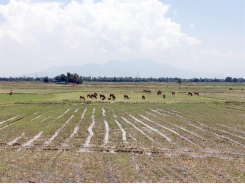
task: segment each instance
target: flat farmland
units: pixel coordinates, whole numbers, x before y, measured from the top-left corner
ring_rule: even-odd
[[[173,83],[87,83],[80,85],[65,85],[30,83],[0,83],[0,182],[118,182],[189,182],[193,183],[206,182],[220,182],[224,183],[233,182],[245,182],[245,92],[243,84],[199,84],[190,83],[179,86]],[[86,97],[95,92],[106,96],[105,100]],[[111,93],[115,94],[116,100],[107,100]],[[199,95],[187,96],[188,92],[199,92]],[[143,90],[150,90],[152,93],[144,93]],[[157,95],[157,90],[161,90],[162,94]],[[124,95],[128,95],[130,99],[124,99]],[[85,100],[79,98],[84,95]],[[142,95],[146,97],[142,101]],[[230,86],[234,90],[229,90]],[[12,95],[7,94],[12,91]]]

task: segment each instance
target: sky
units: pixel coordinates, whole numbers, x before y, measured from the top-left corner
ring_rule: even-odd
[[[240,77],[245,77],[245,0],[240,0],[0,0],[0,77],[8,77],[37,72],[53,66],[60,66],[69,65],[76,66],[89,63],[98,63],[103,64],[111,60],[125,60],[141,58],[151,59],[159,63],[165,63],[184,70],[214,73],[210,78],[223,76]]]

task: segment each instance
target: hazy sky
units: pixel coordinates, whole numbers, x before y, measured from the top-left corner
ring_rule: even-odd
[[[104,63],[110,60],[123,60],[141,58],[148,58],[160,63],[166,63],[184,69],[215,73],[217,77],[224,75],[235,77],[245,77],[245,0],[72,0],[0,0],[0,77],[14,76],[26,73],[34,73],[53,66],[72,65],[79,65],[87,63]]]

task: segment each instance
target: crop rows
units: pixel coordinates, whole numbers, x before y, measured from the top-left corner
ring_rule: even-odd
[[[182,112],[168,108],[145,107],[141,109],[133,108],[106,106],[101,105],[89,106],[68,105],[57,108],[38,108],[32,111],[21,109],[15,114],[10,113],[5,117],[1,117],[0,128],[0,154],[1,158],[0,169],[1,182],[128,182],[240,182],[244,182],[245,164],[245,132],[234,127],[218,123],[197,121],[190,118]]]
[[[157,153],[170,154],[174,155],[177,153],[182,152],[193,157],[207,157],[211,156],[222,159],[235,159],[238,155],[245,156],[245,133],[234,128],[215,123],[211,126],[185,118],[185,116],[179,112],[171,110],[157,109],[149,109],[139,112],[127,111],[127,109],[121,109],[116,111],[110,108],[72,107],[73,108],[61,109],[57,111],[37,112],[30,114],[24,112],[7,119],[0,122],[2,124],[0,141],[1,145],[1,150],[8,149],[19,151],[27,149],[36,150],[62,150],[80,152],[94,152],[98,151],[114,153],[119,152],[130,152],[150,154]]]

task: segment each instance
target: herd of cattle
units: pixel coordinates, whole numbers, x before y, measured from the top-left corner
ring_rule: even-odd
[[[87,94],[87,98],[93,99],[97,99],[99,97],[102,100],[108,99],[109,100],[115,100],[116,98],[115,94],[110,94],[108,98],[105,98],[107,97],[103,94],[101,94],[98,96],[98,95],[96,92],[92,94]],[[199,93],[197,92],[188,92],[188,96],[197,95],[199,96]],[[143,93],[150,93],[151,95],[151,90],[143,90]],[[161,89],[160,91],[159,89],[157,92],[157,95],[161,95],[162,93]],[[124,99],[129,99],[129,96],[124,94],[124,98],[123,96]],[[145,95],[142,95],[142,100],[145,100],[146,99]],[[81,99],[85,100],[85,96],[80,96],[80,100]],[[175,92],[172,91],[172,93],[171,91],[172,95],[175,95]],[[166,96],[164,93],[163,96],[164,100],[166,97]]]
[[[87,94],[87,98],[93,99],[93,98],[97,99],[98,98],[98,94],[96,93],[92,93],[94,94]],[[116,98],[117,97],[113,94],[110,94],[108,98],[108,100],[115,100]],[[188,92],[188,96],[197,95],[199,96],[199,93],[197,92]],[[107,97],[103,94],[100,94],[99,97],[100,99],[105,100],[106,98]],[[143,90],[143,93],[150,93],[150,94],[152,93],[151,90]],[[157,92],[157,95],[161,95],[162,93],[161,89],[160,91],[159,89]],[[124,99],[129,99],[129,96],[128,95],[124,95]],[[85,100],[85,96],[80,96],[80,100],[81,99]],[[7,94],[11,95],[13,94],[12,90]],[[145,95],[142,95],[142,100],[145,100]],[[172,95],[175,95],[175,92],[172,91],[172,93],[171,91]],[[163,96],[164,100],[166,97],[166,96],[164,93]],[[229,88],[229,90],[233,90],[233,88]],[[242,89],[243,91],[243,88]]]

